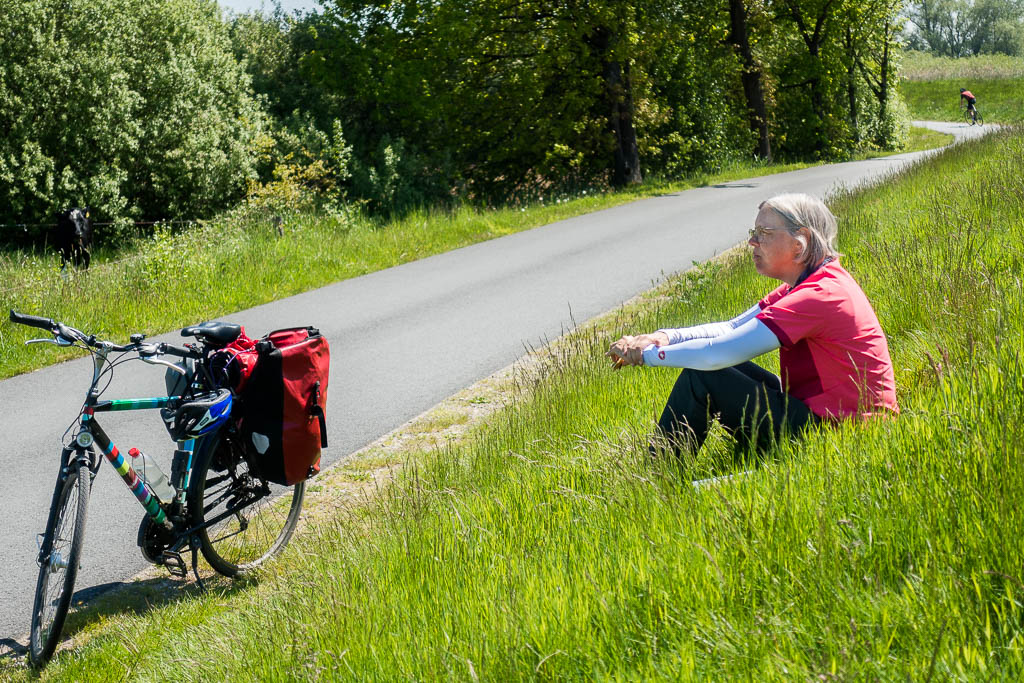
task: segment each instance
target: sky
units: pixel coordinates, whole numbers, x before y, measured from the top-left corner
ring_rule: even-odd
[[[270,12],[273,8],[272,0],[218,0],[221,7],[239,13],[262,9],[266,11]],[[313,9],[319,9],[319,3],[315,0],[280,0],[281,7],[288,13],[292,13],[298,10],[305,11]]]

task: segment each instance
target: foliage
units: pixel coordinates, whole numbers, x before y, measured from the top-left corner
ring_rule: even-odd
[[[1024,55],[1024,3],[1020,0],[917,0],[910,3],[908,13],[912,29],[908,33],[908,44],[913,49],[929,51],[937,55],[952,57],[961,57],[986,53],[1001,53],[1009,55]]]
[[[647,174],[669,178],[722,168],[768,144],[787,159],[845,158],[860,148],[899,148],[906,128],[893,87],[900,66],[895,39],[900,0],[695,0],[685,3],[661,0],[325,0],[320,11],[292,17],[280,10],[222,18],[214,0],[109,0],[69,4],[59,0],[1,1],[0,34],[25,37],[0,44],[0,122],[8,132],[0,142],[0,190],[6,199],[0,221],[44,222],[56,207],[87,203],[100,218],[204,217],[244,196],[285,200],[291,189],[327,193],[313,202],[351,202],[385,217],[425,206],[450,207],[461,200],[512,205],[546,195],[638,183]],[[730,23],[730,8],[742,7],[747,35],[741,51]],[[756,70],[762,115],[751,117],[750,70]],[[99,232],[109,244],[124,233],[117,227]]]
[[[637,170],[666,176],[719,167],[736,157],[747,157],[753,141],[740,82],[741,66],[727,41],[730,24],[724,3],[700,0],[685,5],[666,1],[635,3],[608,0],[329,0],[322,13],[305,17],[288,30],[302,35],[291,42],[288,75],[303,80],[317,102],[330,102],[353,144],[352,197],[366,200],[370,209],[400,211],[418,203],[447,204],[455,197],[513,203],[555,188],[577,189],[621,182],[621,153],[628,152],[629,136],[636,134]],[[871,143],[881,147],[899,147],[904,128],[893,84],[897,65],[894,29],[898,4],[846,0],[844,3],[821,2],[822,31],[812,29],[817,17],[804,16],[798,4],[748,2],[755,51],[765,66],[773,129],[785,155],[793,158],[846,156],[858,145],[865,130]],[[842,95],[848,87],[870,93],[869,78],[878,102],[851,118]],[[845,26],[858,27],[848,50],[841,43]],[[891,58],[880,60],[879,43],[892,48]],[[799,27],[810,17],[809,33]]]
[[[83,4],[49,0],[0,0],[0,35],[18,38],[0,40],[0,215],[0,222],[49,222],[57,209],[73,205],[91,205],[94,218],[151,218],[204,216],[238,199],[254,170],[254,141],[263,127],[263,114],[250,94],[249,80],[231,54],[227,31],[213,0],[97,0]]]

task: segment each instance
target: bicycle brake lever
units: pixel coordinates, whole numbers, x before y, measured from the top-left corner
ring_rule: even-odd
[[[30,339],[25,342],[26,345],[40,343],[45,343],[52,344],[64,347],[73,346],[72,342],[62,337],[59,337],[55,339]]]
[[[167,361],[140,356],[140,360],[149,364],[166,366],[181,375],[187,375],[186,370],[175,364]]]

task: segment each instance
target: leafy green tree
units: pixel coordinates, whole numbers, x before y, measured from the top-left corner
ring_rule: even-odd
[[[907,38],[911,47],[930,51],[939,55],[958,57],[980,54],[984,52],[999,52],[1009,54],[1020,54],[1024,44],[1024,2],[1020,0],[918,0],[909,4],[908,11],[911,29]]]
[[[720,166],[730,158],[769,157],[777,148],[784,157],[843,156],[862,138],[890,145],[897,136],[879,133],[878,116],[888,116],[897,57],[895,0],[689,0],[645,0],[326,0],[322,12],[294,20],[276,18],[234,23],[235,46],[277,120],[276,138],[300,119],[308,130],[327,130],[337,119],[351,148],[350,198],[364,200],[373,211],[386,212],[463,197],[496,202],[514,201],[559,189],[638,183],[646,174],[675,175]],[[298,101],[302,111],[288,110]]]
[[[55,210],[72,205],[88,205],[101,217],[165,218],[202,216],[239,198],[254,170],[256,140],[265,118],[249,90],[249,79],[232,55],[227,31],[214,0],[0,0],[0,157],[0,221],[50,222]]]
[[[659,60],[679,56],[670,46],[677,41],[693,42],[694,32],[678,33],[687,12],[674,2],[623,3],[600,0],[505,0],[432,2],[409,0],[375,3],[362,0],[335,0],[326,7],[326,24],[317,27],[318,43],[307,59],[319,80],[335,93],[353,145],[389,137],[449,174],[447,188],[462,188],[473,196],[499,198],[539,191],[548,186],[606,182],[616,186],[642,180],[642,150],[665,150],[640,139],[640,130],[654,131],[670,114],[654,95],[658,75],[669,75],[673,70]],[[372,154],[356,152],[356,157],[369,158]]]
[[[848,93],[853,127],[855,131],[859,129],[855,93],[857,80],[855,74],[859,75],[874,97],[878,104],[877,121],[886,123],[891,117],[890,105],[893,95],[899,49],[899,38],[903,22],[900,16],[902,9],[902,0],[876,0],[872,2],[849,5],[846,9],[844,46],[847,52]],[[876,143],[883,147],[887,142],[884,124],[876,137]]]

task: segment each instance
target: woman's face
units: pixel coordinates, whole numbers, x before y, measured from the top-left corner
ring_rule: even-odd
[[[798,260],[803,251],[804,245],[786,229],[786,221],[779,214],[766,205],[759,212],[755,220],[755,235],[747,241],[753,249],[753,260],[756,270],[763,275],[784,281],[791,285],[795,283],[805,268]]]

